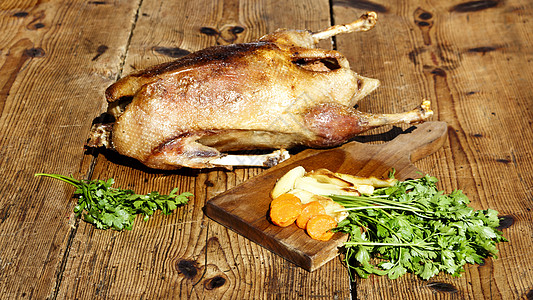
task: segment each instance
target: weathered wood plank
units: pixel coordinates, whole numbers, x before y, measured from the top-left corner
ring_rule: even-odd
[[[395,2],[377,1],[370,7],[381,11],[377,27],[357,39],[337,38],[338,47],[362,73],[382,80],[382,85],[374,95],[361,102],[361,109],[373,111],[400,111],[414,106],[421,98],[426,97],[432,100],[437,119],[449,123],[449,140],[447,145],[435,155],[416,163],[419,168],[441,179],[441,187],[449,192],[461,188],[470,198],[474,207],[478,209],[494,208],[515,223],[503,232],[510,242],[499,245],[500,255],[498,260],[488,259],[483,266],[467,266],[465,275],[458,279],[443,274],[427,282],[408,276],[396,281],[374,277],[356,282],[357,299],[419,298],[474,299],[513,299],[530,297],[533,285],[532,260],[528,252],[533,245],[533,237],[525,232],[531,232],[533,221],[531,200],[532,196],[531,154],[533,134],[531,106],[533,73],[531,69],[532,38],[528,19],[533,12],[531,5],[523,1],[493,1],[451,2],[433,1],[421,3],[400,1]],[[346,22],[363,10],[362,3],[346,1],[333,1],[335,23]],[[381,287],[376,294],[376,286]]]
[[[69,254],[59,296],[65,298],[87,298],[96,297],[120,298],[133,297],[156,298],[257,299],[299,296],[303,297],[350,298],[350,289],[346,271],[339,261],[333,261],[314,273],[303,270],[205,217],[202,210],[207,200],[245,180],[262,172],[262,169],[246,168],[229,171],[222,170],[161,172],[148,170],[128,159],[107,154],[98,157],[93,178],[114,177],[117,183],[144,193],[154,190],[165,192],[177,185],[183,191],[192,191],[195,195],[194,200],[170,216],[155,216],[146,223],[138,222],[132,232],[115,233],[95,230],[83,223],[79,227]],[[329,26],[329,7],[327,1],[301,1],[290,3],[279,1],[224,1],[166,2],[143,0],[125,60],[122,75],[213,45],[249,41],[281,27],[316,30]]]
[[[207,219],[201,210],[208,199],[263,171],[259,169],[202,171],[154,172],[122,157],[84,155],[82,147],[92,119],[105,110],[104,89],[119,76],[214,44],[247,41],[280,27],[318,30],[330,24],[329,1],[207,1],[176,3],[147,0],[140,1],[7,0],[0,3],[0,299],[8,298],[171,298],[350,298],[345,268],[336,260],[311,274],[287,262],[255,244]],[[483,266],[469,266],[461,279],[441,275],[426,283],[411,276],[393,281],[378,276],[356,281],[355,297],[362,299],[434,298],[441,299],[529,299],[533,293],[532,261],[528,252],[533,243],[532,194],[532,68],[531,4],[523,0],[499,1],[357,1],[333,0],[334,23],[350,22],[366,10],[376,10],[381,17],[377,28],[367,33],[340,36],[336,39],[339,50],[348,56],[356,72],[383,80],[381,88],[359,104],[361,109],[383,113],[411,109],[423,96],[433,100],[437,118],[449,123],[449,141],[441,151],[417,163],[417,167],[441,178],[441,186],[448,191],[461,188],[471,197],[473,207],[498,209],[512,226],[503,231],[511,242],[500,245],[500,259],[488,259]],[[42,171],[98,178],[114,177],[118,184],[144,193],[153,190],[167,192],[174,187],[195,192],[195,200],[171,216],[156,215],[146,223],[139,221],[132,232],[104,232],[82,223],[78,225],[72,215],[72,188],[48,179],[35,179],[32,174]],[[370,142],[395,135],[385,128],[372,132],[385,134],[361,139]]]
[[[73,190],[63,183],[34,177],[37,172],[72,174],[78,177],[86,173],[88,160],[84,160],[83,145],[92,120],[103,108],[102,87],[113,81],[120,65],[121,48],[126,42],[130,31],[121,29],[123,25],[115,23],[118,16],[130,21],[135,11],[135,4],[124,2],[112,7],[84,1],[9,1],[0,2],[0,196],[0,299],[19,299],[25,297],[40,299],[54,296],[57,279],[60,275],[63,258],[68,249],[69,238],[74,224],[72,194]],[[108,34],[104,34],[95,28],[106,28]],[[109,13],[109,9],[114,9],[113,15]]]

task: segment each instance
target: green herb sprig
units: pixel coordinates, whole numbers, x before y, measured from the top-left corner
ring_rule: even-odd
[[[173,189],[168,195],[162,195],[157,192],[152,192],[145,195],[136,194],[133,190],[116,188],[112,187],[115,180],[111,178],[106,181],[100,180],[77,180],[72,177],[55,174],[38,173],[34,176],[45,176],[60,180],[77,187],[75,192],[78,196],[78,202],[74,209],[77,217],[81,216],[83,220],[96,226],[98,229],[131,230],[135,219],[138,214],[144,216],[144,222],[156,211],[160,209],[163,214],[168,215],[180,205],[185,205],[193,194],[188,192],[178,194],[178,188]]]
[[[491,256],[496,257],[498,251],[496,247],[497,242],[507,241],[497,228],[499,224],[498,212],[492,209],[476,211],[468,205],[470,200],[459,189],[447,195],[437,189],[436,184],[438,179],[427,175],[419,179],[400,181],[392,187],[377,189],[372,196],[329,196],[335,201],[344,206],[350,213],[346,219],[340,222],[335,230],[349,234],[349,239],[345,244],[345,261],[352,280],[356,274],[364,279],[371,274],[386,275],[393,280],[409,272],[413,273],[426,280],[443,271],[458,277],[464,270],[463,266],[467,263],[482,263],[484,258]]]

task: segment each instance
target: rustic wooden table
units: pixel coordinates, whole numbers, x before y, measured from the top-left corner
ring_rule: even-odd
[[[0,299],[158,299],[162,298],[245,299],[533,299],[533,159],[533,107],[533,4],[528,0],[435,1],[365,1],[337,0],[259,1],[207,0],[191,1],[121,0],[85,1],[77,0],[1,0],[0,11]],[[187,169],[171,172],[152,171],[129,159],[108,153],[93,155],[83,149],[92,120],[107,109],[103,90],[117,79],[136,70],[167,61],[211,45],[250,41],[280,27],[316,30],[353,20],[368,9],[379,13],[378,27],[367,33],[343,35],[320,45],[334,48],[346,55],[357,73],[382,80],[382,87],[360,103],[361,111],[394,112],[410,109],[424,98],[433,100],[434,119],[448,122],[448,141],[438,152],[416,163],[416,167],[441,179],[440,186],[448,192],[462,188],[477,209],[496,208],[505,219],[503,232],[510,242],[499,244],[499,259],[487,259],[483,265],[468,265],[462,277],[456,278],[442,274],[426,282],[410,275],[394,280],[375,276],[351,283],[340,260],[334,259],[315,272],[309,273],[206,217],[202,209],[210,198],[264,171],[258,168],[195,171]],[[138,221],[131,232],[102,231],[74,217],[73,187],[58,181],[33,176],[39,172],[70,174],[77,178],[115,178],[117,185],[144,193],[154,190],[167,193],[174,187],[195,193],[193,200],[170,216],[156,215],[147,222]],[[398,131],[390,127],[370,132],[379,138],[368,138],[369,143]]]

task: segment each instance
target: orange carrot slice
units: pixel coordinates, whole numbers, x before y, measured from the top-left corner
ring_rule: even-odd
[[[309,219],[307,223],[306,230],[310,237],[316,240],[324,241],[328,241],[335,234],[330,230],[337,226],[337,223],[333,217],[323,214],[325,215],[317,215]]]
[[[326,213],[324,206],[317,201],[313,201],[303,205],[302,210],[302,212],[298,218],[297,217],[296,223],[299,228],[305,229],[307,224],[307,223],[311,217],[322,214],[325,215]]]
[[[279,196],[272,201],[270,205],[271,207],[272,208],[278,205],[287,204],[289,203],[294,204],[301,204],[301,202],[299,198],[294,195],[287,193],[286,193]]]
[[[270,212],[270,217],[272,222],[276,225],[282,227],[286,227],[294,223],[301,213],[302,209],[301,204],[297,203],[282,203],[284,204],[279,204],[271,207]]]

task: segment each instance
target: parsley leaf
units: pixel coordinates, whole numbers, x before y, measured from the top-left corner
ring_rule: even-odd
[[[335,230],[349,234],[349,239],[344,245],[346,265],[352,279],[355,274],[365,279],[371,274],[386,275],[391,279],[399,278],[408,272],[415,274],[426,280],[443,271],[458,277],[464,270],[463,266],[467,263],[482,263],[484,258],[497,255],[496,243],[507,241],[500,231],[496,229],[499,225],[498,212],[492,209],[476,211],[469,206],[470,200],[460,189],[446,195],[436,187],[437,179],[427,175],[422,178],[397,182],[395,186],[377,189],[372,196],[352,196],[330,195],[332,199],[345,207],[350,213],[346,219],[339,223]]]
[[[39,173],[34,176],[45,176],[60,180],[70,184],[76,187],[75,195],[78,194],[78,202],[74,209],[76,216],[100,229],[111,229],[119,231],[132,229],[134,220],[137,215],[142,215],[144,221],[148,220],[151,215],[157,210],[161,210],[163,214],[168,215],[179,206],[187,203],[193,194],[188,192],[178,194],[178,189],[176,188],[171,191],[169,195],[162,195],[155,191],[145,195],[138,195],[132,190],[111,187],[114,183],[114,179],[111,178],[106,181],[100,180],[76,180],[72,176],[68,177],[63,175]]]

